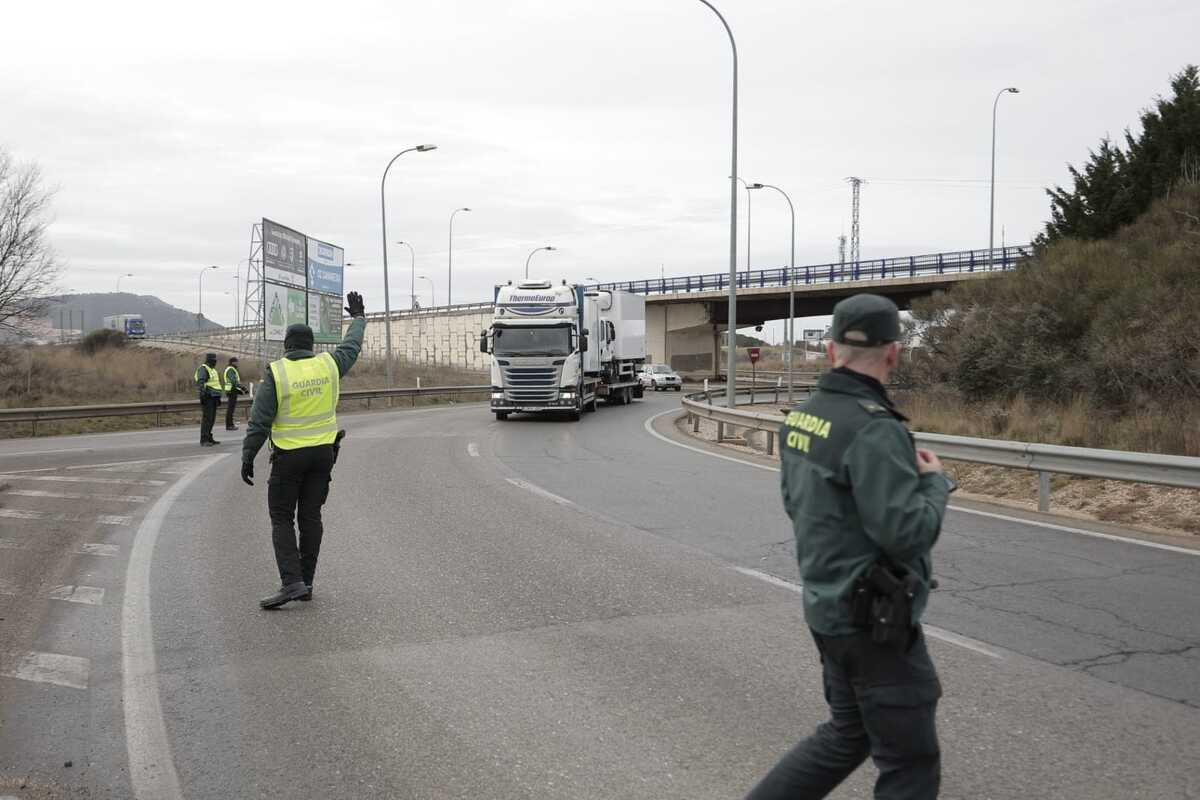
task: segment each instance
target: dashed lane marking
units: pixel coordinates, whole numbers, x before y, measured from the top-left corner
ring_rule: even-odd
[[[115,495],[80,493],[58,492],[44,490],[22,489],[9,489],[2,491],[5,495],[41,498],[68,499],[76,500],[81,499],[134,503],[145,503],[150,498],[140,495]]]
[[[928,636],[957,646],[997,660],[1002,659],[1000,654],[989,648],[986,644],[962,635],[922,622],[922,629]],[[803,586],[767,573],[745,567],[733,566],[733,570],[739,573],[787,590],[799,594],[803,594]]]
[[[118,515],[100,515],[94,516],[88,515],[61,513],[55,514],[50,512],[19,509],[10,509],[0,508],[0,518],[5,518],[59,522],[92,522],[103,525],[118,526],[128,526],[131,522],[133,517]]]
[[[505,479],[511,484],[517,487],[549,500],[555,503],[566,506],[575,506],[574,502],[552,493],[533,484],[519,479],[511,478]]]
[[[1153,541],[1120,536],[1081,528],[1027,519],[1019,517],[973,509],[955,505],[947,505],[948,510],[1069,533],[1194,556],[1200,556],[1200,549],[1191,549]],[[707,450],[681,443],[661,434],[653,429],[653,422],[666,414],[679,413],[678,409],[671,409],[654,415],[647,419],[644,424],[645,430],[658,439],[674,446],[715,458],[733,462],[758,469],[779,472],[779,467],[758,464],[738,458],[711,452]]]
[[[473,442],[469,442],[467,446],[467,451],[469,456],[478,458],[480,455],[477,443]]]
[[[116,545],[97,543],[85,543],[80,545],[73,551],[75,554],[108,557],[116,556],[119,551]]]
[[[23,655],[12,669],[0,673],[0,675],[26,681],[58,685],[78,689],[87,689],[91,662],[86,658],[46,652],[31,651]]]
[[[89,605],[101,605],[105,594],[105,589],[99,587],[68,585],[54,587],[47,595],[49,599]]]
[[[94,477],[58,476],[38,475],[19,475],[10,473],[3,476],[11,480],[57,482],[72,483],[90,483],[128,485],[149,486],[159,487],[167,485],[168,481],[147,479],[129,479]]]
[[[191,456],[179,456],[159,458],[115,461],[95,464],[68,466],[64,469],[71,470],[100,469],[169,462],[172,464],[176,462],[207,458],[207,455],[195,455]]]

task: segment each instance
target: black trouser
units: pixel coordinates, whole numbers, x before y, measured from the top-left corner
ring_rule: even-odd
[[[282,586],[302,582],[312,586],[323,534],[321,508],[327,499],[334,457],[332,444],[290,450],[275,449],[271,457],[272,468],[268,483],[268,501],[274,549]],[[299,528],[299,543],[298,547],[295,522]]]
[[[228,429],[234,427],[234,415],[238,399],[238,392],[230,392],[227,395],[226,428]]]
[[[220,400],[219,396],[206,394],[200,401],[202,408],[202,416],[200,432],[200,440],[202,443],[214,440],[212,432],[215,421]]]
[[[921,800],[937,797],[940,783],[940,754],[935,725],[936,704],[941,694],[940,682],[926,648],[924,635],[918,627],[906,652],[873,643],[869,633],[831,638],[813,632],[821,656],[825,696],[831,711],[831,719],[818,726],[814,734],[791,749],[748,796],[748,800],[772,800],[776,798],[823,798],[848,776],[870,755],[880,772],[874,788],[876,800]]]

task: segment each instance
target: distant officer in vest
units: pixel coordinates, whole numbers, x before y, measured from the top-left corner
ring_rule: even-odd
[[[253,486],[254,458],[269,437],[271,444],[271,472],[268,482],[268,500],[274,550],[281,583],[280,590],[259,602],[262,609],[276,609],[294,600],[312,600],[314,579],[323,533],[321,508],[327,499],[332,470],[343,432],[337,429],[336,412],[341,377],[349,371],[360,354],[365,323],[362,295],[352,292],[348,296],[346,309],[352,319],[342,342],[333,353],[313,354],[314,336],[308,325],[294,324],[285,331],[285,358],[272,362],[254,398],[243,448],[241,475],[245,483]]]
[[[796,541],[805,617],[819,652],[830,719],[786,754],[750,794],[749,800],[825,797],[871,755],[879,771],[873,795],[878,800],[933,800],[940,789],[940,752],[934,717],[942,689],[919,623],[933,582],[930,553],[938,538],[952,485],[935,454],[915,446],[902,414],[893,406],[885,386],[898,362],[901,331],[897,306],[882,296],[860,293],[835,305],[828,353],[835,368],[821,377],[811,398],[789,413],[780,431],[782,496]]]
[[[238,428],[234,421],[234,416],[239,396],[246,393],[246,388],[241,382],[238,367],[239,359],[235,356],[231,356],[223,374],[225,388],[227,395],[226,430],[235,432]]]
[[[219,444],[213,437],[212,432],[223,388],[220,377],[216,368],[218,356],[214,353],[206,353],[205,362],[196,370],[195,379],[202,411],[202,416],[200,428],[200,446],[211,446]]]

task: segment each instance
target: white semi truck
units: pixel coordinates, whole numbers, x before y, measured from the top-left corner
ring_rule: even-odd
[[[645,300],[641,296],[623,292],[585,290],[584,286],[528,280],[496,287],[492,325],[480,335],[480,350],[492,354],[490,410],[502,421],[512,412],[563,413],[577,421],[584,411],[595,411],[599,400],[615,405],[627,404],[643,396],[638,374],[645,360]]]

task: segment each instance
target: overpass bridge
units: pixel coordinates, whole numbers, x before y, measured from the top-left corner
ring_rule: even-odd
[[[738,273],[736,283],[738,327],[748,327],[788,317],[789,286],[794,290],[796,317],[828,315],[838,301],[857,292],[869,291],[888,296],[905,310],[913,300],[964,282],[989,278],[1011,269],[1033,254],[1030,245],[948,252],[860,261],[755,270]],[[695,372],[717,369],[728,324],[728,272],[596,284],[596,289],[629,291],[645,296],[647,304],[647,355],[652,361],[669,363],[677,369]],[[478,332],[489,325],[493,311],[490,301],[392,312],[392,349],[396,357],[410,363],[487,370],[491,357],[478,351]],[[242,327],[187,335],[187,339],[211,349],[272,357],[278,352],[278,343],[262,343],[257,331]],[[368,325],[363,354],[367,358],[382,358],[386,350],[384,325]],[[383,312],[367,315],[372,322],[383,322]]]

